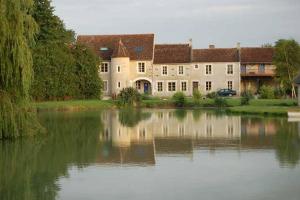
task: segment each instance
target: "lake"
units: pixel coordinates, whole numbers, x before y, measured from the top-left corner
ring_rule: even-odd
[[[77,112],[45,112],[39,113],[39,118],[42,124],[47,130],[47,135],[13,141],[0,141],[0,200],[7,200],[22,199],[45,200],[71,200],[126,199],[130,200],[153,199],[173,200],[192,199],[214,199],[231,200],[236,199],[251,200],[256,199],[271,200],[300,200],[300,126],[298,122],[288,122],[288,118],[276,117],[230,115],[218,110],[190,110],[148,109],[137,110],[127,109],[125,110],[112,110]]]

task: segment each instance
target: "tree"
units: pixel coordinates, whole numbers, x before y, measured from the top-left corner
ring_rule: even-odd
[[[294,79],[298,73],[300,69],[300,47],[298,43],[294,40],[293,39],[289,40],[286,40],[282,39],[278,41],[277,40],[275,47],[274,64],[275,64],[277,68],[276,69],[277,76],[279,77],[279,80],[285,89],[288,90],[291,88],[292,92],[292,97],[294,98],[296,97],[296,93],[295,86],[293,82]]]
[[[0,139],[16,138],[17,137],[27,135],[32,135],[36,133],[40,127],[38,123],[34,112],[29,112],[29,91],[32,80],[32,57],[30,49],[30,46],[33,42],[34,36],[37,30],[37,26],[31,15],[33,4],[33,0],[0,0],[0,81]]]

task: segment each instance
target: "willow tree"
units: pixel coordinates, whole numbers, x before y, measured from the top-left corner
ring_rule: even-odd
[[[30,48],[37,30],[37,26],[30,13],[33,7],[33,0],[0,0],[0,81],[0,139],[15,138],[21,136],[34,134],[39,127],[34,112],[30,112],[29,105],[29,91],[32,78],[32,58]]]

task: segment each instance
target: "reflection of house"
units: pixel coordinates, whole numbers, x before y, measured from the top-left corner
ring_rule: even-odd
[[[100,139],[104,142],[98,161],[99,163],[114,164],[140,164],[144,165],[155,164],[155,157],[158,155],[164,155],[166,154],[192,156],[194,150],[209,149],[211,150],[228,148],[233,149],[265,149],[274,148],[274,136],[277,130],[277,123],[271,120],[267,121],[263,121],[252,118],[245,118],[238,116],[229,116],[223,115],[219,116],[212,113],[202,111],[168,110],[153,110],[143,111],[151,113],[147,119],[134,123],[135,125],[126,126],[119,119],[121,111],[116,110],[106,111],[102,116],[105,121],[104,130],[100,135]]]
[[[78,36],[78,42],[90,46],[99,56],[103,61],[100,67],[100,75],[104,83],[104,94],[107,96],[113,96],[119,93],[122,88],[129,87],[135,87],[142,93],[146,93],[158,96],[171,96],[176,92],[180,91],[188,95],[192,95],[193,91],[198,90],[205,94],[221,89],[227,88],[236,90],[239,95],[241,90],[250,89],[256,92],[262,84],[273,84],[274,70],[272,63],[273,49],[269,48],[240,48],[240,44],[235,48],[216,48],[211,44],[208,49],[192,49],[192,40],[185,44],[154,44],[154,34],[134,34],[132,35],[108,35],[86,36]]]

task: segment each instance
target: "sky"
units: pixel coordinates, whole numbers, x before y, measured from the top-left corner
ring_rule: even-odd
[[[187,43],[191,37],[193,41],[194,48],[207,48],[209,44],[213,44],[217,47],[235,47],[238,42],[243,46],[260,46],[267,43],[273,43],[282,38],[293,38],[300,42],[300,0],[52,0],[52,4],[55,8],[55,12],[64,22],[68,29],[73,29],[77,35],[118,34],[155,33],[155,43]]]

